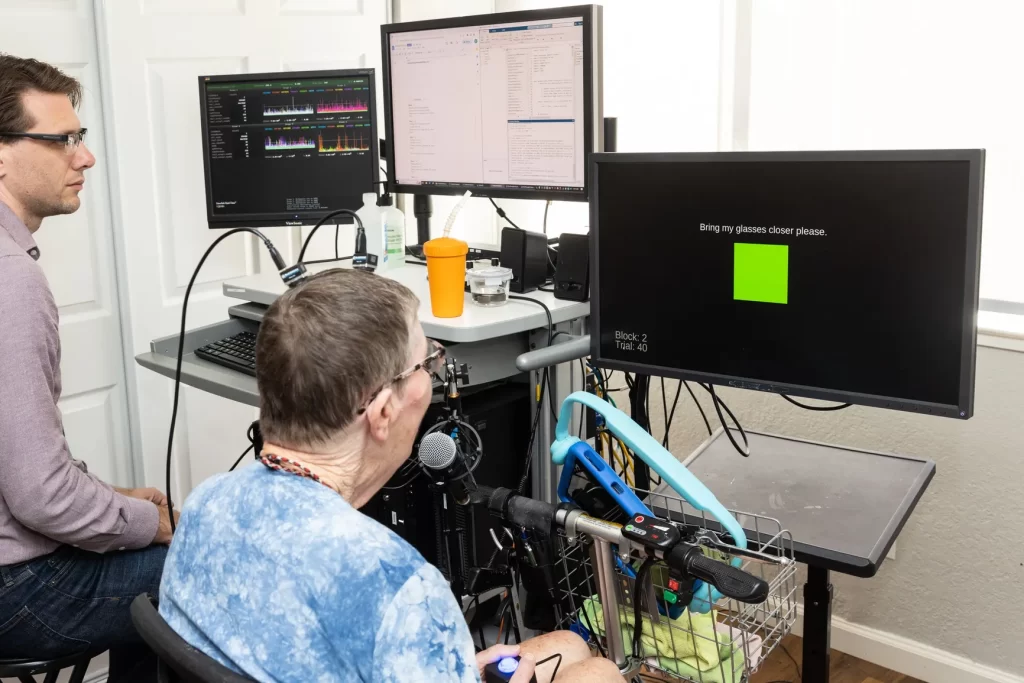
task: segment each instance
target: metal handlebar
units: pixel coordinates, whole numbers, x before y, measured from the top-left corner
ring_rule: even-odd
[[[555,341],[552,345],[524,353],[518,356],[516,360],[516,368],[522,372],[537,370],[587,357],[591,354],[590,335],[586,335],[578,337],[571,337],[566,341]]]

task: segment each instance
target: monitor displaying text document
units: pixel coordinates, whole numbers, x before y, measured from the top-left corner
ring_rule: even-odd
[[[584,190],[586,168],[583,16],[554,20],[447,28],[391,34],[388,38],[394,155],[394,180],[401,185],[482,187],[568,192]]]

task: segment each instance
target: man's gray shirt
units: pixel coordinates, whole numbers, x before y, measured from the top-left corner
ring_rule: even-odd
[[[60,345],[57,307],[43,271],[36,262],[40,252],[29,229],[7,205],[0,201],[0,566],[12,565],[49,554],[63,543],[98,552],[147,547],[154,539],[158,525],[158,509],[153,503],[121,495],[88,471],[85,464],[72,459],[64,435],[58,403],[61,394]]]

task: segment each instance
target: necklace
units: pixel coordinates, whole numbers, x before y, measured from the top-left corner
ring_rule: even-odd
[[[284,472],[310,479],[334,491],[334,489],[322,480],[320,476],[312,472],[308,467],[297,461],[265,451],[258,456],[258,461],[272,470]]]

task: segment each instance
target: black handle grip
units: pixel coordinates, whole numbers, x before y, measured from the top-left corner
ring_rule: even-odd
[[[512,496],[508,501],[505,518],[514,524],[530,529],[548,533],[552,531],[557,510],[556,505],[520,496]]]
[[[471,502],[475,504],[488,504],[491,498],[497,490],[495,488],[477,484],[472,490],[471,497]]]
[[[491,512],[506,521],[525,528],[550,533],[553,529],[558,506],[518,495],[510,489],[502,488],[493,489],[485,486],[477,486],[472,496],[473,502],[486,503]]]
[[[762,579],[727,563],[706,557],[697,546],[686,544],[679,544],[664,558],[670,566],[702,580],[714,586],[725,596],[747,603],[756,604],[764,602],[767,598],[770,590],[769,584]]]

